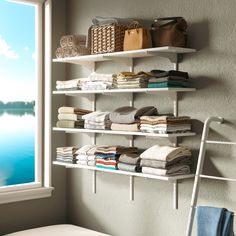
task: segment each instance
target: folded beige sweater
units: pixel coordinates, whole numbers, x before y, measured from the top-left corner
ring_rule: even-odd
[[[191,156],[191,153],[189,149],[185,147],[175,147],[165,146],[161,146],[157,144],[158,145],[155,145],[143,152],[140,156],[143,159],[151,159],[165,161],[171,161],[182,156]]]

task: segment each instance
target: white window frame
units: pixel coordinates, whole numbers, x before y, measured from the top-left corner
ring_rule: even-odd
[[[7,0],[12,2],[26,4],[35,6],[36,10],[35,20],[36,36],[36,47],[35,51],[37,56],[36,60],[37,62],[36,66],[37,94],[36,108],[37,120],[37,128],[35,134],[35,143],[37,143],[35,153],[35,181],[31,183],[22,184],[6,186],[0,188],[0,203],[6,203],[41,198],[50,197],[53,189],[51,185],[51,108],[51,60],[52,62],[51,53],[51,0]],[[42,88],[44,83],[44,89]],[[42,105],[44,100],[44,106]]]

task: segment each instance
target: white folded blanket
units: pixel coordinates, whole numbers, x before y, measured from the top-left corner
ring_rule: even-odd
[[[170,161],[182,156],[191,156],[191,153],[189,149],[185,147],[175,147],[165,146],[161,146],[157,144],[148,149],[141,154],[140,157],[144,159],[151,159],[165,161]]]

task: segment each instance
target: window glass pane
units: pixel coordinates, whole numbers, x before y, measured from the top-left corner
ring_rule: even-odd
[[[35,6],[22,4],[0,0],[0,187],[18,184],[35,182],[35,134],[37,126],[36,122],[35,105],[37,93],[35,54]]]

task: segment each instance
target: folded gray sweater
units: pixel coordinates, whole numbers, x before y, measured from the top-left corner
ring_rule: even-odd
[[[125,124],[130,124],[135,122],[139,117],[144,116],[156,115],[158,114],[157,109],[153,106],[151,106],[143,107],[139,109],[133,107],[127,106],[123,106],[125,107],[121,107],[115,110],[109,114],[109,117],[112,122],[112,123]]]
[[[187,165],[191,166],[191,158],[189,157],[180,157],[168,162],[167,161],[163,161],[148,159],[142,159],[140,163],[141,166],[144,167],[150,167],[155,168],[166,169],[168,170],[175,166],[180,165]]]

